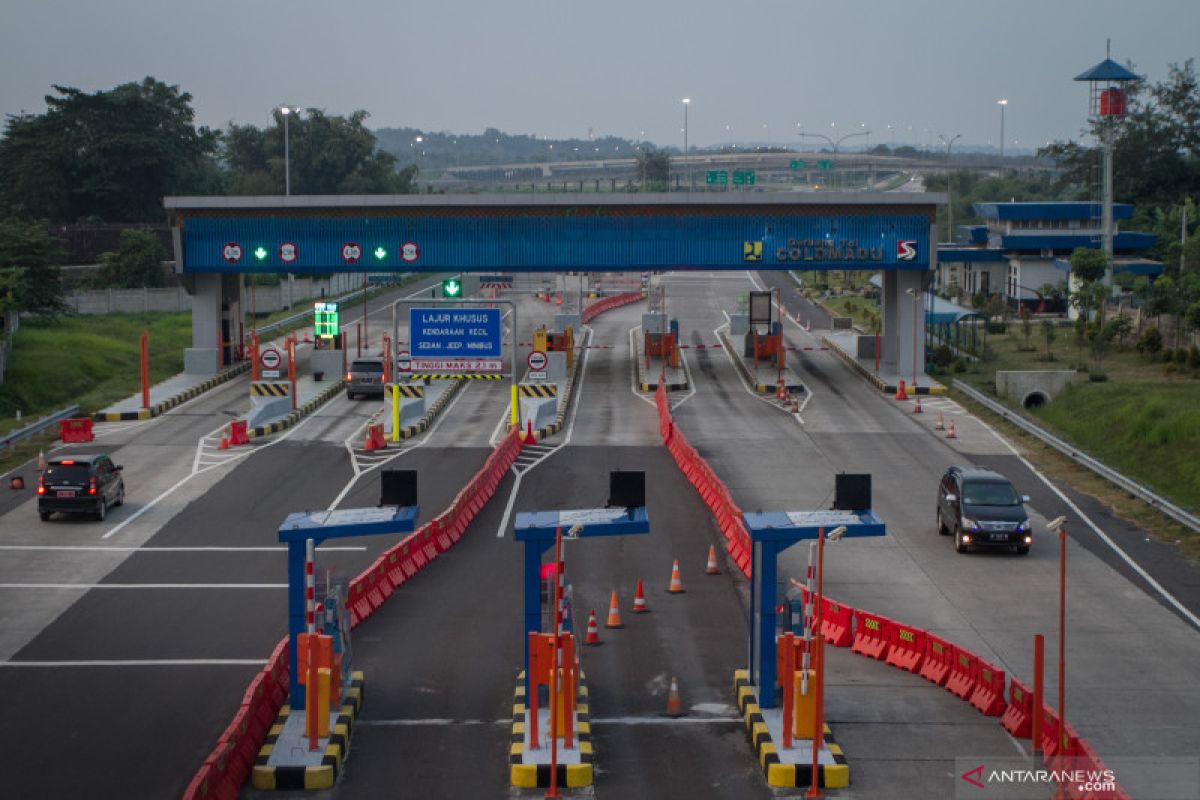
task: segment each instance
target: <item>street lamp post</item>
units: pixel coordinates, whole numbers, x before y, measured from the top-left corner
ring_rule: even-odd
[[[278,108],[283,119],[284,127],[285,151],[285,196],[290,196],[290,151],[289,128],[289,118],[292,113],[298,113],[299,109],[295,107],[285,105]]]
[[[1066,576],[1065,555],[1066,532],[1065,528],[1066,518],[1061,516],[1046,524],[1048,530],[1058,530],[1060,547],[1059,551],[1059,641],[1058,692],[1059,733],[1058,752],[1065,752],[1065,748],[1067,736],[1066,730],[1065,699],[1065,582]]]
[[[838,152],[840,145],[844,140],[857,136],[862,136],[869,135],[870,131],[858,131],[846,134],[835,140],[822,134],[809,133],[801,131],[798,135],[802,137],[810,137],[819,138],[829,143],[833,149],[834,160],[836,161]]]
[[[692,177],[690,161],[688,161],[688,108],[690,104],[690,98],[686,97],[682,99],[684,108],[684,149],[683,156],[687,172],[688,188],[688,192],[692,191]]]
[[[996,102],[1000,107],[1000,143],[999,147],[1000,161],[1000,168],[1002,174],[1004,167],[1005,125],[1005,109],[1008,103],[1008,99],[1001,99]]]
[[[947,196],[948,226],[949,241],[954,242],[954,237],[951,185],[950,154],[951,148],[954,142],[961,138],[961,134],[957,134],[948,141],[943,134],[939,134],[939,137],[946,146],[947,158],[947,167],[946,171],[947,181]]]
[[[818,530],[817,590],[814,600],[815,616],[812,643],[814,655],[812,662],[815,671],[814,702],[814,725],[813,729],[811,774],[812,778],[806,798],[821,798],[818,780],[819,770],[818,759],[824,726],[824,678],[825,674],[824,653],[824,639],[821,630],[822,625],[823,589],[823,554],[826,540],[837,543],[846,532],[846,526],[838,526],[826,535],[823,527]]]

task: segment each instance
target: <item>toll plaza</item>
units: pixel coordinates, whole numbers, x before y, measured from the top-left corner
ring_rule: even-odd
[[[173,226],[176,270],[184,276],[193,300],[193,344],[184,355],[186,371],[213,375],[221,360],[215,344],[233,338],[225,334],[241,319],[243,273],[414,272],[520,273],[527,272],[718,270],[869,270],[882,272],[880,355],[883,372],[908,375],[923,363],[923,338],[910,348],[919,312],[907,298],[922,293],[937,265],[936,208],[947,199],[935,193],[790,193],[786,194],[673,194],[553,195],[202,197],[169,197],[163,200]]]

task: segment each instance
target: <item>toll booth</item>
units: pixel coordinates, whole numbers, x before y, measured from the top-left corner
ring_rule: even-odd
[[[786,350],[783,340],[782,329],[780,321],[775,321],[768,327],[766,332],[760,333],[757,326],[752,326],[751,333],[745,338],[745,356],[753,358],[757,368],[760,361],[766,361],[770,366],[782,369],[786,367]]]
[[[643,318],[644,351],[648,369],[651,357],[663,357],[672,368],[678,368],[680,360],[679,346],[680,342],[679,325],[677,319],[669,319],[663,327],[661,318],[656,314],[645,314]],[[647,318],[658,318],[658,323],[653,322]]]

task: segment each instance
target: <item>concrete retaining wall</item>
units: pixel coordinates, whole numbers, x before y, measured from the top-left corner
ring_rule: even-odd
[[[1014,403],[1027,407],[1050,401],[1059,395],[1071,382],[1075,374],[1074,370],[1038,370],[1036,371],[997,371],[995,375],[997,393]]]

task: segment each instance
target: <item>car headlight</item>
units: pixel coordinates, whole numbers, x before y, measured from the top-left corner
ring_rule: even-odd
[[[973,520],[964,516],[961,520],[962,527],[965,529],[974,530],[978,530],[979,527],[976,521]]]
[[[1029,519],[1025,519],[1018,527],[1017,531],[1026,531],[1030,530],[1031,525]]]

